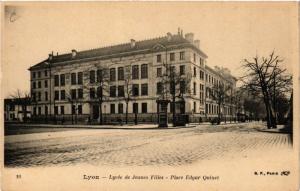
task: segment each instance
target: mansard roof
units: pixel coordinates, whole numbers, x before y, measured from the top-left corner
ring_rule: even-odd
[[[193,49],[197,52],[203,57],[207,58],[207,55],[198,48],[192,43],[179,34],[175,34],[177,35],[172,35],[171,40],[168,40],[168,36],[151,39],[139,41],[136,41],[134,47],[131,47],[131,43],[118,44],[118,45],[103,47],[95,49],[87,50],[76,52],[76,56],[72,58],[72,53],[70,53],[59,55],[53,55],[52,60],[47,59],[29,68],[29,70],[36,69],[44,68],[48,66],[47,63],[50,63],[54,65],[64,63],[70,63],[79,62],[82,60],[92,60],[107,59],[114,58],[122,56],[127,56],[145,53],[157,52],[161,51],[165,49],[165,47],[169,50],[173,50],[179,48],[183,48],[188,47]]]

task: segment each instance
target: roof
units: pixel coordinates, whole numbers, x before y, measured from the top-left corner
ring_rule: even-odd
[[[228,78],[228,77],[236,81],[237,81],[237,78],[233,76],[230,74],[226,74],[226,75],[223,73],[221,73],[212,68],[207,65],[205,65],[205,68],[211,72],[215,74],[224,78]]]
[[[107,59],[116,57],[120,57],[120,53],[121,55],[126,56],[138,54],[145,53],[157,52],[158,50],[153,49],[157,44],[163,47],[167,47],[167,50],[170,50],[178,48],[189,47],[195,50],[201,55],[207,59],[207,55],[194,45],[182,36],[178,34],[172,36],[171,41],[168,41],[167,36],[161,37],[145,40],[135,42],[135,46],[131,49],[131,43],[120,44],[112,46],[105,47],[94,49],[81,51],[77,52],[75,57],[72,59],[72,53],[63,54],[61,55],[53,56],[52,60],[47,59],[29,68],[29,70],[43,68],[48,66],[46,62],[53,64],[67,62],[74,62],[79,61],[85,59]]]

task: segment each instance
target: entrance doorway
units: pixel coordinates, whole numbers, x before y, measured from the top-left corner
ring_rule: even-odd
[[[99,118],[99,105],[93,105],[93,112],[92,119],[95,120]]]

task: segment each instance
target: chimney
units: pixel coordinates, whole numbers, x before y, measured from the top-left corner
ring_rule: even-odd
[[[136,45],[136,41],[133,39],[131,39],[131,48],[134,48]]]
[[[188,33],[186,34],[185,35],[185,39],[189,41],[191,43],[195,42],[194,41],[194,34],[192,33]]]
[[[180,35],[180,27],[178,27],[178,35]]]
[[[167,40],[170,41],[171,41],[172,35],[169,31],[167,34]]]
[[[181,30],[181,35],[183,38],[183,30]]]
[[[53,58],[53,51],[50,55],[49,53],[49,58],[47,59],[51,61]]]
[[[194,42],[194,46],[196,46],[199,50],[200,46],[200,40],[195,40]]]
[[[74,48],[72,51],[72,58],[75,58],[76,54],[77,54],[77,52]]]

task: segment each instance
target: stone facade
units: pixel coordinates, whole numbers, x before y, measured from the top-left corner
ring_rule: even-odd
[[[78,52],[74,49],[70,54],[56,55],[50,54],[47,59],[33,66],[29,69],[31,73],[31,91],[33,99],[32,110],[32,115],[36,117],[47,117],[54,116],[58,119],[74,120],[74,115],[82,121],[95,121],[99,120],[99,95],[97,95],[97,88],[101,87],[103,97],[102,111],[103,115],[111,120],[111,116],[123,117],[126,109],[126,104],[122,90],[126,91],[130,88],[131,99],[128,103],[128,112],[131,118],[136,109],[139,116],[151,117],[153,123],[156,119],[157,105],[156,100],[162,96],[158,94],[158,84],[163,77],[159,77],[166,72],[168,67],[173,67],[176,71],[182,75],[190,75],[191,79],[188,85],[190,90],[183,95],[185,102],[185,113],[191,113],[196,116],[206,116],[205,104],[207,100],[205,90],[209,83],[205,77],[210,75],[221,81],[230,81],[233,89],[235,88],[235,79],[230,75],[225,77],[207,66],[207,56],[200,49],[199,44],[199,40],[194,40],[194,36],[191,32],[184,36],[179,30],[178,34],[173,35],[169,33],[164,37],[141,41],[136,41],[132,39],[129,43]],[[107,81],[99,80],[104,68],[107,72]],[[126,78],[128,74],[131,78]],[[169,105],[169,113],[171,109]],[[133,96],[134,93],[138,95]]]

